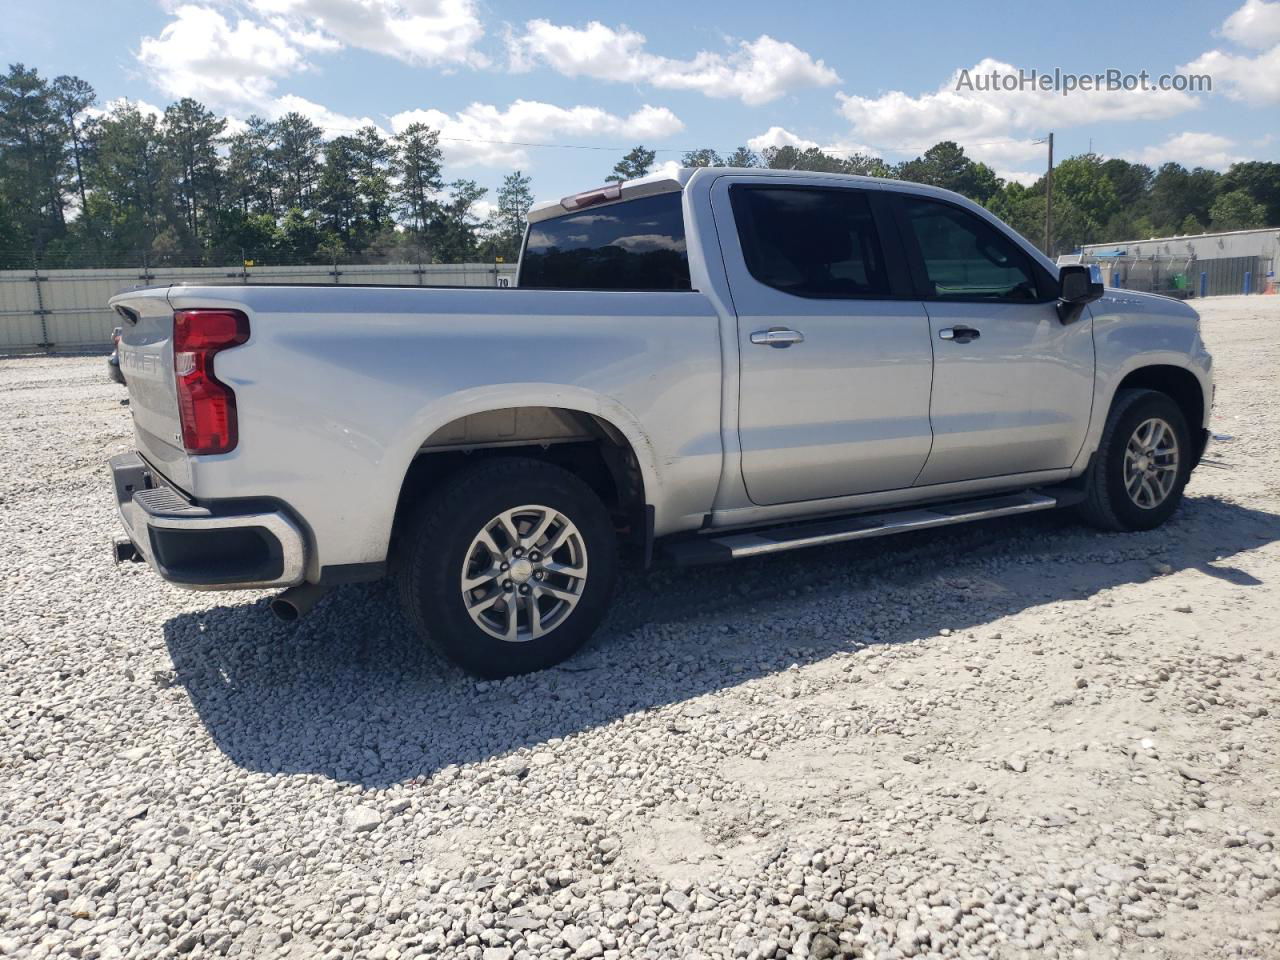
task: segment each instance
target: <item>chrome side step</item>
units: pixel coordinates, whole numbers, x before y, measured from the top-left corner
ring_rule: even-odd
[[[682,566],[744,558],[808,547],[838,543],[1044,510],[1067,505],[1078,500],[1074,490],[1055,490],[1046,492],[1028,492],[853,516],[748,531],[707,534],[666,545],[665,552],[670,559]]]

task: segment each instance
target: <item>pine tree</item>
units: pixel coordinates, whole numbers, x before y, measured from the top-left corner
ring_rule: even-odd
[[[505,177],[497,195],[497,207],[490,219],[488,226],[488,244],[490,256],[513,260],[517,258],[523,238],[528,213],[533,203],[530,177],[518,170]]]
[[[421,123],[413,123],[394,138],[398,154],[395,171],[399,184],[396,196],[397,207],[412,231],[424,233],[434,216],[436,207],[435,195],[443,188],[442,159],[438,132]]]
[[[320,156],[323,145],[322,132],[318,126],[305,116],[294,111],[284,115],[275,125],[278,160],[282,183],[281,206],[284,210],[295,208],[305,211],[311,209],[315,190],[321,173]]]
[[[611,174],[605,178],[607,182],[621,182],[642,177],[648,173],[656,158],[656,153],[638,144],[615,165]]]

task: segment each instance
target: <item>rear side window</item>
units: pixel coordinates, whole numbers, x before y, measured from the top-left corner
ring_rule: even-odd
[[[890,288],[882,249],[868,201],[863,192],[849,189],[819,189],[741,185],[731,188],[732,207],[748,271],[758,282],[796,296],[820,298],[889,297]]]
[[[547,288],[603,290],[691,290],[681,193],[671,192],[593,208],[531,224],[521,262],[518,286],[522,288]]]
[[[989,222],[969,212],[946,203],[904,196],[902,200],[909,231],[914,236],[923,258],[929,297],[941,300],[1036,301],[1041,298],[1029,258],[1017,244]]]

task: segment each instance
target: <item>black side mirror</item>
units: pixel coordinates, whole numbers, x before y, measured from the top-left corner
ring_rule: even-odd
[[[1104,290],[1102,282],[1093,279],[1092,268],[1086,265],[1066,265],[1060,268],[1060,288],[1058,304],[1059,317],[1064,324],[1073,322],[1079,318],[1085,305],[1097,300],[1103,295]]]

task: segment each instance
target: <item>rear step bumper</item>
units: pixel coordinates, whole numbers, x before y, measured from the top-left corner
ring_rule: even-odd
[[[1056,508],[1079,502],[1082,497],[1077,491],[1066,488],[1049,489],[869,514],[863,514],[749,531],[699,535],[695,538],[669,543],[665,548],[667,557],[682,566],[726,561],[802,548],[889,535]]]
[[[215,511],[191,502],[134,452],[111,457],[109,464],[120,518],[137,555],[148,562],[164,579],[183,587],[205,590],[288,587],[302,582],[305,570],[305,540],[300,528],[280,510]]]

